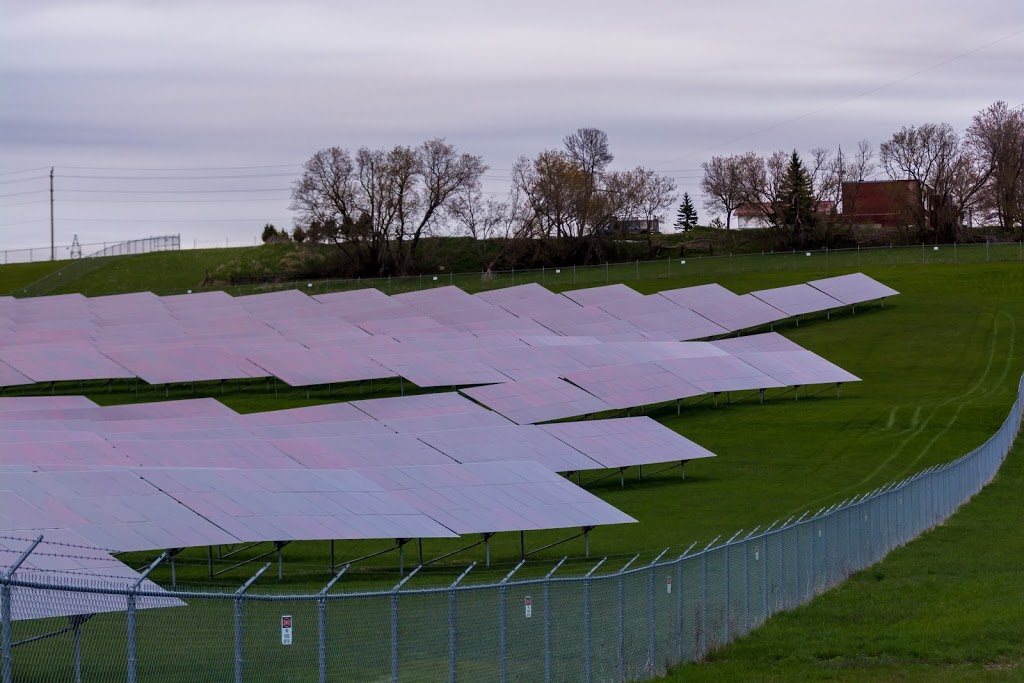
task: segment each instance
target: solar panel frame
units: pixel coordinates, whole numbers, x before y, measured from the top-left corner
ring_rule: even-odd
[[[862,273],[852,274],[810,281],[806,284],[847,305],[853,305],[898,295],[899,292]]]
[[[752,296],[781,311],[790,316],[796,316],[821,312],[843,307],[843,303],[819,290],[806,284],[794,285],[750,292]]]
[[[503,426],[492,426],[480,428],[425,432],[417,435],[420,440],[459,463],[471,463],[501,461],[530,461],[539,463],[555,472],[568,472],[602,468],[599,464],[536,426],[507,424]]]
[[[604,468],[617,468],[714,457],[715,454],[665,426],[646,416],[613,419],[567,422],[540,426],[541,429],[586,455]]]
[[[643,294],[623,284],[611,284],[607,285],[573,290],[563,292],[561,294],[582,307],[597,306],[611,302],[637,300],[644,298]]]
[[[531,424],[601,412],[612,409],[607,403],[575,386],[558,378],[546,377],[486,386],[462,389],[462,393],[485,405],[518,424]]]
[[[565,379],[601,400],[613,409],[625,409],[676,400],[701,395],[706,392],[652,361],[633,364],[594,368],[566,375]]]

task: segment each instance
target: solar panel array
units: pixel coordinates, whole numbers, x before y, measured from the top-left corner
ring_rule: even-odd
[[[21,570],[137,580],[137,575],[107,553],[258,541],[446,537],[459,534],[599,525],[634,521],[556,473],[706,458],[713,454],[647,417],[537,424],[722,391],[856,381],[857,377],[774,333],[705,343],[686,340],[714,337],[798,315],[890,296],[896,292],[859,274],[740,296],[712,285],[645,296],[621,284],[558,295],[534,284],[472,295],[450,286],[390,297],[374,289],[309,297],[297,290],[234,298],[219,292],[167,297],[145,293],[92,298],[73,295],[5,301],[0,313],[0,385],[138,377],[153,384],[274,377],[294,386],[402,377],[422,387],[480,385],[457,392],[397,397],[242,415],[211,399],[102,407],[80,397],[0,398],[0,566],[39,531],[52,543],[83,548],[79,555],[42,554]],[[17,612],[17,618],[60,615],[58,608],[39,615]],[[94,612],[121,608],[98,599]],[[154,598],[152,607],[179,604]]]
[[[714,284],[644,295],[620,284],[556,294],[538,285],[525,285],[473,295],[450,286],[390,296],[373,289],[309,297],[298,289],[239,297],[217,292],[159,297],[148,292],[89,298],[77,294],[6,300],[0,312],[0,388],[46,382],[139,378],[153,385],[275,377],[294,387],[401,377],[423,387],[496,384],[581,370],[562,354],[536,351],[539,347],[609,343],[681,341],[709,338],[767,325],[791,316],[824,311],[890,296],[897,292],[859,273],[741,295]]]

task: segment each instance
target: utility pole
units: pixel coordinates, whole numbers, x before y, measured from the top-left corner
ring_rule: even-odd
[[[49,175],[50,209],[50,221],[51,243],[51,261],[55,260],[54,222],[54,190],[53,186],[54,170],[52,166]]]

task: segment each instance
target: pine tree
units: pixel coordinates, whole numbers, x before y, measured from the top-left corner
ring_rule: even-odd
[[[782,185],[777,215],[779,225],[789,229],[793,245],[798,246],[804,244],[816,225],[817,215],[811,178],[795,149],[791,156]]]
[[[698,217],[696,210],[688,193],[684,193],[683,201],[678,210],[677,217],[674,227],[677,231],[688,231],[697,225]]]

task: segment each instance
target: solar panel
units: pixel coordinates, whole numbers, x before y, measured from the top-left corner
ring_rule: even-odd
[[[589,336],[604,342],[646,341],[647,337],[644,333],[628,321],[614,319],[596,323],[577,325],[561,326],[560,333],[570,336]]]
[[[136,551],[236,543],[238,539],[165,495],[132,472],[124,470],[102,470],[104,471],[40,472],[5,475],[0,483],[0,489],[13,492],[46,514],[61,528],[71,529],[97,546],[120,551]]]
[[[563,334],[571,334],[565,330],[571,330],[578,327],[595,325],[603,323],[607,324],[622,323],[618,319],[595,306],[577,307],[567,311],[545,312],[529,315],[532,319],[551,330]]]
[[[340,422],[369,421],[373,419],[364,412],[360,410],[352,403],[344,403],[340,402],[313,406],[280,410],[251,413],[239,416],[241,421],[245,426],[254,427],[301,424],[323,422]]]
[[[623,409],[631,408],[700,395],[707,392],[696,387],[669,371],[652,362],[635,364],[601,367],[568,374],[564,377],[574,384],[600,399],[612,408]]]
[[[755,297],[790,316],[819,312],[842,307],[844,304],[823,292],[805,284],[799,284],[789,286],[751,292],[751,295]]]
[[[815,354],[806,350],[798,351],[738,353],[739,358],[780,382],[783,386],[796,386],[814,384],[828,384],[859,381],[859,378]]]
[[[474,296],[493,304],[499,304],[504,302],[537,298],[544,298],[552,295],[553,293],[537,283],[529,283],[525,284],[499,288],[478,293]]]
[[[222,290],[211,291],[159,297],[161,301],[168,309],[177,310],[193,308],[206,308],[236,305],[236,299]]]
[[[338,312],[348,311],[367,310],[375,307],[392,303],[393,299],[386,294],[376,289],[370,288],[314,295],[314,299]]]
[[[677,307],[674,311],[637,316],[630,318],[629,322],[644,333],[657,335],[679,341],[684,341],[707,338],[727,334],[729,330],[691,310]]]
[[[276,439],[269,442],[308,469],[342,469],[407,465],[450,464],[451,458],[429,446],[412,435],[391,433],[373,435]]]
[[[571,422],[544,425],[540,428],[599,463],[603,468],[614,468],[713,457],[713,453],[648,417],[628,418]]]
[[[400,419],[389,419],[377,424],[384,424],[398,433],[419,434],[437,431],[460,430],[490,427],[498,427],[512,425],[510,421],[495,412],[486,410],[474,412],[426,417],[411,417]]]
[[[238,415],[225,405],[212,398],[200,398],[160,402],[106,406],[97,406],[74,408],[33,410],[0,412],[0,426],[4,421],[17,420],[57,420],[61,421],[82,420],[93,422],[102,421],[115,421],[165,419],[179,417],[229,417]]]
[[[381,421],[396,420],[410,418],[425,418],[470,413],[485,412],[484,408],[455,392],[438,393],[354,401],[350,404],[372,418]]]
[[[236,297],[235,301],[243,308],[254,313],[264,313],[272,311],[315,309],[319,309],[321,303],[297,289],[287,289],[279,291]]]
[[[84,396],[40,396],[36,397],[0,397],[0,413],[32,410],[65,409],[98,407],[96,403]]]
[[[288,424],[253,427],[251,431],[252,435],[258,438],[269,439],[280,439],[326,437],[338,437],[392,434],[397,431],[380,422],[368,418],[360,421],[336,422],[311,422],[296,424]]]
[[[240,541],[419,538],[454,536],[451,531],[406,504],[354,470],[144,470],[141,475],[192,511],[214,522]]]
[[[425,467],[407,467],[359,470],[368,478],[379,484],[395,496],[460,534],[581,527],[633,522],[632,518],[538,463],[517,462],[513,463],[486,463]]]
[[[247,354],[246,359],[277,378],[294,387],[387,378],[398,375],[365,355],[357,353],[337,353],[325,348],[308,349],[303,348],[286,353],[272,352]]]
[[[473,299],[472,295],[454,286],[450,285],[395,294],[392,298],[408,305],[434,304],[450,302],[466,302]]]
[[[136,376],[151,384],[167,384],[214,380],[243,379],[268,376],[265,372],[243,357],[222,348],[210,347],[177,347],[163,346],[157,350],[146,346],[127,348],[109,348],[105,350],[112,359],[129,371],[126,376]]]
[[[720,300],[713,303],[697,304],[692,306],[693,310],[714,323],[729,331],[737,331],[756,327],[784,319],[789,316],[748,294],[737,296],[730,300]]]
[[[116,450],[141,467],[146,468],[184,467],[195,468],[278,469],[297,469],[303,466],[267,442],[256,438],[242,439],[157,440],[147,439],[124,439],[111,435],[107,440]]]
[[[600,468],[598,464],[569,446],[533,425],[507,425],[472,429],[462,429],[422,433],[418,435],[420,440],[460,463],[503,461],[536,461],[555,472],[567,472]]]
[[[0,360],[34,382],[50,382],[72,380],[87,380],[129,378],[134,374],[102,354],[90,345],[76,345],[0,347]]]
[[[485,363],[466,358],[460,359],[437,353],[409,353],[411,354],[373,355],[374,360],[391,371],[389,374],[393,376],[399,375],[420,387],[460,386],[497,383],[509,381],[509,377]]]
[[[568,372],[583,369],[583,365],[571,356],[563,346],[537,346],[535,347],[502,349],[482,352],[474,357],[508,377],[515,380],[523,380],[540,377],[556,377]]]
[[[463,389],[462,393],[487,406],[518,424],[530,424],[600,412],[611,409],[607,403],[568,383],[556,378],[549,377],[532,379],[496,385]]]
[[[609,285],[567,291],[562,294],[581,306],[596,306],[615,301],[639,301],[645,297],[641,293],[623,284],[613,284]]]
[[[716,356],[712,357],[672,359],[657,361],[657,365],[683,379],[699,389],[701,393],[714,393],[772,388],[785,386],[772,377],[734,356]]]
[[[770,332],[761,334],[749,335],[713,341],[713,345],[732,354],[743,352],[757,352],[803,350],[801,346],[776,332]]]
[[[524,298],[515,297],[494,302],[507,311],[522,318],[531,318],[541,314],[554,314],[560,312],[572,312],[579,308],[578,304],[567,298],[540,287],[540,290],[531,292],[529,296]]]
[[[809,285],[847,305],[866,302],[900,294],[897,291],[861,273],[810,281]]]
[[[718,303],[727,303],[739,296],[720,285],[712,283],[704,285],[661,291],[657,295],[668,299],[681,307],[696,310],[700,307]]]
[[[146,432],[181,432],[214,429],[223,429],[244,428],[245,424],[241,416],[234,414],[206,417],[176,417],[144,419],[88,421],[68,421],[64,423],[71,429],[92,431],[104,436],[125,433],[136,434]]]
[[[125,467],[134,466],[134,462],[101,439],[92,439],[38,441],[10,443],[4,443],[3,452],[0,456],[0,464],[7,465],[56,466],[63,468],[86,468],[95,466],[110,467]]]
[[[355,321],[357,325],[371,335],[395,334],[404,332],[428,330],[442,327],[437,321],[430,317],[422,315],[418,316]]]
[[[506,333],[518,336],[525,335],[550,335],[551,331],[536,322],[527,318],[509,317],[508,318],[453,324],[454,329],[480,335],[495,333]]]

